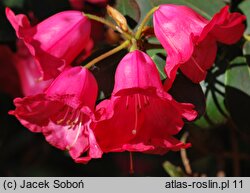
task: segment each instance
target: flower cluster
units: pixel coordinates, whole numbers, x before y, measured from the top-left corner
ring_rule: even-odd
[[[197,115],[193,104],[177,102],[168,92],[175,78],[178,68],[195,83],[205,80],[206,72],[212,65],[215,59],[217,47],[216,42],[231,44],[237,42],[243,34],[245,16],[238,13],[229,13],[227,5],[209,21],[205,19],[188,7],[177,5],[161,5],[154,13],[153,17],[154,33],[167,52],[167,57],[165,69],[167,77],[163,85],[157,69],[152,59],[144,52],[136,49],[125,55],[116,68],[114,88],[110,98],[102,101],[96,105],[96,101],[98,93],[98,85],[90,70],[81,66],[73,67],[72,62],[81,54],[85,58],[89,55],[94,44],[90,37],[91,25],[87,17],[79,11],[65,11],[57,14],[32,27],[26,15],[16,15],[7,7],[6,16],[14,28],[19,39],[18,48],[20,48],[16,57],[17,68],[21,78],[25,97],[14,99],[16,109],[10,112],[26,127],[33,132],[41,132],[50,144],[62,150],[68,150],[72,158],[78,163],[86,163],[93,158],[101,158],[103,153],[128,151],[132,151],[154,154],[164,154],[170,150],[176,151],[182,148],[187,148],[191,144],[185,144],[173,137],[182,129],[185,121],[193,121]]]

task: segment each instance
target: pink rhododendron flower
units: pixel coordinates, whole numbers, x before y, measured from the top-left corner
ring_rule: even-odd
[[[21,84],[21,88],[24,96],[34,95],[37,94],[41,93],[51,84],[52,80],[52,79],[46,81],[42,80],[42,75],[34,59],[27,48],[21,40],[17,42],[17,53],[13,54],[13,58],[17,72],[18,72]]]
[[[128,54],[122,59],[117,68],[115,76],[115,84],[111,99],[102,101],[97,107],[97,119],[99,120],[96,124],[94,131],[96,135],[98,143],[104,152],[135,151],[148,153],[163,154],[169,150],[178,150],[189,146],[189,144],[184,144],[173,137],[176,134],[180,131],[184,124],[183,119],[192,120],[196,117],[197,113],[193,109],[193,104],[177,103],[169,94],[164,91],[158,72],[155,65],[149,56],[140,51],[136,50]]]
[[[77,162],[86,163],[92,158],[99,158],[102,156],[102,152],[99,147],[95,139],[94,133],[90,127],[91,121],[93,118],[93,112],[97,95],[97,83],[93,76],[87,69],[80,67],[75,67],[63,71],[52,83],[44,93],[22,98],[15,98],[14,103],[17,108],[9,113],[16,116],[23,125],[33,132],[42,132],[45,136],[47,141],[54,146],[63,150],[68,150],[73,159]],[[83,158],[82,154],[87,151],[87,156]]]
[[[74,59],[84,50],[86,50],[86,54],[89,54],[92,41],[90,38],[90,33],[91,29],[89,20],[79,11],[66,11],[58,13],[48,18],[35,26],[31,26],[29,21],[27,17],[22,14],[16,15],[8,8],[6,8],[6,14],[8,19],[16,31],[17,36],[24,41],[31,53],[36,59],[40,67],[44,80],[55,78],[63,69],[67,68]]]
[[[167,86],[169,89],[174,79],[177,71],[179,67],[184,74],[194,82],[197,83],[205,79],[207,71],[213,64],[216,56],[217,48],[216,41],[218,41],[227,44],[232,44],[238,41],[241,37],[244,31],[243,21],[247,18],[239,13],[228,13],[229,6],[226,6],[209,21],[198,14],[190,8],[178,5],[161,5],[158,10],[156,10],[153,16],[154,29],[156,37],[157,37],[167,52],[168,53],[165,70],[169,80]]]

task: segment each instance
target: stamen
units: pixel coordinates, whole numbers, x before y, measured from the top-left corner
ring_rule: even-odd
[[[136,99],[134,100],[138,100],[138,104],[137,107],[138,105],[138,110],[141,111],[142,105],[141,107],[140,94],[136,94]]]
[[[127,96],[126,99],[126,109],[128,109],[129,105],[129,96]]]
[[[37,79],[36,80],[37,83],[41,82],[42,80],[43,82],[43,77],[42,76]]]
[[[200,71],[204,73],[205,72],[199,65],[193,56],[192,55],[191,59]]]
[[[75,144],[76,143],[79,136],[81,132],[82,122],[82,117],[80,114],[80,119],[78,120],[80,120],[79,124],[75,125],[75,126],[77,129],[77,133],[75,137],[73,142],[68,146],[65,148],[68,150],[70,150]],[[85,125],[84,128],[85,130]]]
[[[66,123],[67,125],[71,125],[74,124],[74,120],[76,112],[77,111],[73,111],[72,113],[71,111],[71,115],[68,119]]]
[[[149,105],[149,97],[147,96],[143,96],[144,100],[144,104],[145,106]]]
[[[81,112],[79,111],[75,111],[74,114],[76,116],[72,116],[67,122],[68,126],[69,124],[70,126],[68,129],[74,128],[73,125],[74,127],[77,123],[78,125],[79,120],[80,122]]]
[[[66,113],[65,113],[63,118],[57,121],[57,124],[59,124],[63,123],[68,116],[71,111],[69,110],[71,110],[70,107],[68,107]]]
[[[138,122],[138,111],[137,106],[138,106],[137,102],[137,98],[135,98],[135,123],[133,131],[132,129],[132,134],[135,135],[136,133],[137,126]]]
[[[72,114],[70,118],[68,119],[67,124],[69,125],[73,125],[77,124],[79,120],[80,114],[81,113],[80,110],[75,110]]]
[[[30,112],[32,112],[32,110],[27,104],[26,109]]]

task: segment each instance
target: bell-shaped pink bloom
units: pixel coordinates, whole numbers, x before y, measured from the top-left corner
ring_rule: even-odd
[[[194,82],[197,83],[205,79],[207,71],[213,64],[216,56],[217,48],[216,41],[218,41],[227,44],[232,44],[238,41],[241,37],[244,31],[245,25],[244,27],[243,21],[247,18],[239,13],[228,13],[229,6],[225,6],[219,13],[215,14],[213,18],[210,21],[204,18],[193,10],[185,6],[165,4],[160,6],[155,12],[153,16],[154,30],[156,36],[167,52],[167,58],[165,71],[169,79],[168,80],[167,88],[170,88],[174,80],[179,67],[184,74]]]
[[[27,48],[24,44],[20,39],[17,43],[17,53],[13,53],[12,58],[15,64],[15,66],[19,75],[20,82],[23,95],[26,96],[38,94],[43,92],[51,83],[53,79],[47,80],[46,81],[42,80],[42,75],[35,61],[33,56],[32,56]]]
[[[178,103],[167,93],[163,89],[159,74],[155,65],[149,56],[140,51],[136,50],[127,54],[120,62],[117,68],[115,76],[115,84],[111,99],[102,101],[97,107],[97,112],[96,114],[97,120],[94,131],[98,142],[103,152],[137,151],[146,153],[163,154],[170,150],[177,150],[188,147],[191,144],[184,144],[173,137],[176,134],[181,130],[184,124],[183,119],[192,120],[196,117],[197,113],[193,109],[193,104]]]
[[[35,26],[31,26],[29,21],[27,17],[22,14],[16,15],[8,8],[6,8],[6,14],[8,19],[16,31],[17,37],[23,40],[30,51],[37,61],[43,76],[44,80],[55,78],[59,73],[70,65],[74,60],[77,56],[85,50],[86,54],[89,54],[92,43],[92,41],[90,38],[90,34],[91,28],[89,20],[84,16],[82,12],[78,11],[66,11],[58,13],[48,18]]]
[[[70,155],[76,162],[87,163],[92,158],[99,158],[102,156],[102,152],[99,147],[95,139],[95,136],[90,126],[93,118],[93,114],[97,93],[97,84],[93,75],[86,69],[82,67],[75,67],[63,71],[52,83],[44,93],[22,98],[16,98],[14,102],[16,109],[9,114],[15,115],[23,125],[33,132],[42,132],[49,143],[58,148],[64,150],[69,150]],[[83,152],[87,152],[87,156],[83,156]]]

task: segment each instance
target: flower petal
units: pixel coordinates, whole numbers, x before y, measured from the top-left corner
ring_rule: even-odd
[[[190,104],[180,103],[177,102],[172,99],[164,98],[159,98],[151,96],[143,96],[140,94],[136,94],[132,96],[113,97],[109,100],[104,101],[104,106],[101,102],[96,109],[105,108],[107,109],[102,113],[109,113],[107,119],[100,119],[96,124],[94,131],[97,137],[97,141],[104,152],[134,151],[147,152],[154,153],[155,149],[161,148],[152,142],[152,140],[165,141],[164,144],[170,136],[178,133],[182,128],[184,124],[183,119],[193,120],[197,116],[197,112],[193,110],[194,106]],[[140,96],[141,106],[139,110],[136,101]],[[143,100],[147,97],[147,104],[145,104]],[[129,99],[129,103],[125,102]]]
[[[205,38],[208,33],[210,33],[214,36],[216,40],[226,44],[231,44],[235,43],[241,38],[243,33],[245,29],[245,25],[243,23],[246,19],[247,18],[243,15],[239,13],[229,13],[229,6],[226,6],[221,9],[219,13],[215,14],[211,21],[205,26],[199,39],[199,41],[201,41]]]
[[[67,126],[59,125],[51,121],[49,123],[43,130],[43,132],[47,141],[52,145],[60,149],[65,150],[69,150],[70,156],[74,159],[78,159],[84,152],[89,151],[90,148],[93,148],[92,146],[90,147],[90,143],[92,143],[93,137],[93,133],[92,131],[89,127],[89,119],[86,115],[85,120],[82,120],[84,124],[69,128],[71,126],[65,125]],[[91,135],[90,135],[89,131],[91,131]]]
[[[166,84],[165,88],[169,89],[174,81],[176,73],[181,63],[184,63],[189,60],[193,53],[194,47],[195,42],[196,43],[197,39],[202,31],[203,27],[209,22],[190,8],[184,6],[174,5],[169,5],[165,4],[160,6],[158,10],[156,10],[153,16],[154,29],[156,37],[161,43],[167,52],[167,58],[165,70],[168,78],[168,87]]]
[[[103,153],[96,140],[95,135],[92,130],[93,129],[88,129],[89,141],[89,150],[87,154],[87,156],[81,156],[77,158],[75,158],[75,162],[78,163],[82,163],[86,164],[91,158],[100,158],[102,157],[102,153]]]
[[[113,95],[120,95],[119,91],[123,90],[125,91],[128,87],[131,91],[132,88],[137,89],[148,89],[152,88],[157,89],[163,89],[159,74],[155,65],[151,58],[146,54],[138,50],[135,50],[135,51],[128,53],[120,62],[117,68],[115,76],[115,83],[113,93]]]
[[[60,107],[59,108],[58,102],[52,103],[46,100],[46,98],[44,94],[38,94],[38,95],[23,97],[25,98],[18,98],[14,99],[14,104],[17,108],[13,111],[10,111],[9,114],[14,115],[15,115],[20,122],[27,128],[31,131],[34,132],[42,132],[44,126],[48,125],[49,121],[49,117],[53,114],[59,111]]]
[[[205,79],[207,72],[208,69],[212,67],[213,64],[216,57],[217,49],[216,41],[215,40],[212,36],[208,35],[201,43],[195,46],[193,54],[188,61],[180,65],[181,70],[184,74],[186,76],[195,83],[198,83]]]
[[[56,78],[45,92],[47,96],[48,96],[54,99],[62,102],[72,107],[73,108],[80,108],[83,106],[87,106],[91,109],[94,110],[95,103],[96,101],[98,88],[97,83],[94,77],[90,71],[85,68],[81,67],[75,67],[64,70],[57,78]]]

